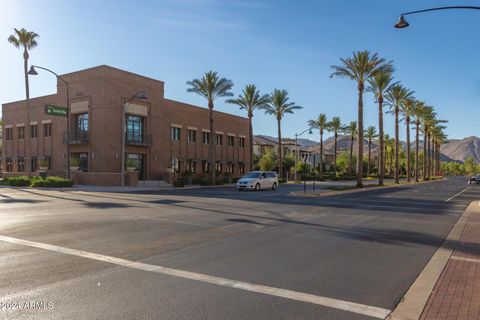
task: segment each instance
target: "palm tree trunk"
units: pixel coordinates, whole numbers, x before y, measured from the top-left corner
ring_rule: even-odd
[[[368,146],[368,160],[367,173],[367,177],[370,176],[370,169],[371,153],[371,139],[369,139]]]
[[[215,184],[216,181],[216,166],[214,154],[214,141],[215,137],[214,132],[214,127],[213,110],[214,106],[213,103],[209,102],[209,106],[210,128],[210,143],[209,147],[210,165],[210,174],[212,179]]]
[[[25,79],[26,101],[25,108],[26,116],[26,120],[24,136],[25,149],[25,164],[27,176],[30,176],[31,172],[31,157],[29,149],[30,149],[29,142],[30,125],[29,116],[29,108],[30,100],[29,89],[28,66],[29,54],[27,49],[25,48],[23,53],[24,61],[24,75]]]
[[[415,151],[415,182],[418,182],[419,180],[419,123],[420,122],[416,121],[416,132]]]
[[[408,117],[406,117],[406,131],[407,129],[406,136],[407,149],[406,152],[406,172],[407,182],[411,182],[410,175],[411,177],[410,158],[410,118]]]
[[[388,152],[387,145],[388,144],[384,143],[384,157],[383,161],[384,171],[386,171],[387,164],[387,160]],[[389,175],[390,173],[390,167],[388,173]]]
[[[394,175],[396,184],[399,184],[399,170],[400,172],[399,163],[399,113],[399,109],[397,105],[395,108],[395,170]]]
[[[392,147],[390,149],[390,154],[389,169],[389,173],[391,176],[393,169],[393,165],[394,151]]]
[[[427,138],[427,133],[428,131],[426,126],[424,129],[424,143],[423,147],[424,151],[423,164],[423,180],[426,180],[427,176]]]
[[[323,176],[323,129],[320,129],[320,151],[319,168],[319,173],[321,179]]]
[[[338,135],[336,131],[334,134],[334,170],[335,178],[337,175],[337,166],[336,162],[337,158],[337,145]]]
[[[384,183],[385,169],[384,157],[385,159],[384,148],[384,139],[383,118],[383,97],[379,97],[378,101],[378,105],[379,127],[379,179],[379,185],[383,185]]]
[[[281,132],[281,120],[277,118],[278,134],[279,155],[279,174],[280,178],[283,178],[283,156]]]
[[[430,154],[431,150],[430,139],[430,135],[431,134],[427,133],[427,176],[428,178],[432,175],[430,174],[431,170],[431,159]]]
[[[349,162],[348,173],[350,177],[352,174],[352,167],[353,153],[353,149],[354,137],[352,134],[351,139],[350,149]]]
[[[363,187],[363,138],[364,134],[363,129],[363,96],[364,84],[359,82],[358,89],[358,139],[357,162],[357,187]]]
[[[252,120],[252,116],[249,116],[249,143],[250,161],[250,167],[249,165],[250,171],[253,171],[254,167],[254,163],[253,144],[253,129]]]

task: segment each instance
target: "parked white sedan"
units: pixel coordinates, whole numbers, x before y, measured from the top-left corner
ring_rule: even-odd
[[[272,171],[253,171],[249,172],[238,180],[237,185],[237,189],[240,191],[246,189],[255,190],[257,191],[263,189],[269,189],[276,190],[279,184],[277,174]]]

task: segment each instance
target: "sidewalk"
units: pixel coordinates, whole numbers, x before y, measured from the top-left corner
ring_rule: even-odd
[[[473,204],[474,207],[456,248],[447,263],[430,296],[420,319],[423,320],[443,319],[447,320],[480,320],[480,202],[476,201]]]

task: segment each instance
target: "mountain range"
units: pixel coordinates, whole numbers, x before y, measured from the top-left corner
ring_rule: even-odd
[[[471,136],[463,139],[450,139],[441,146],[441,161],[451,161],[464,162],[467,158],[472,157],[478,163],[480,163],[480,138],[475,136]],[[310,151],[319,152],[319,142],[308,139],[299,138],[297,141],[301,148]],[[350,147],[350,137],[345,135],[339,135],[337,143],[337,151],[348,151]],[[329,136],[324,142],[323,151],[333,153],[334,147],[334,138]],[[374,154],[378,152],[378,145],[374,142],[372,142],[372,153]],[[265,135],[259,135],[260,137],[274,141],[277,141],[277,138]],[[365,138],[364,143],[364,153],[368,152],[368,142]],[[423,141],[419,141],[419,145],[422,151],[423,149]],[[416,141],[412,140],[411,145],[413,150]],[[406,142],[400,141],[400,142],[405,149]],[[357,140],[355,140],[354,145],[356,151]]]

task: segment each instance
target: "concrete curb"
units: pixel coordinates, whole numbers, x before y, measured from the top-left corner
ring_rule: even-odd
[[[423,181],[415,183],[416,182],[397,184],[382,186],[366,187],[359,189],[354,189],[335,191],[329,190],[324,192],[314,193],[303,193],[303,191],[297,191],[288,193],[288,195],[306,197],[318,197],[336,195],[355,193],[371,191],[382,189],[394,188],[399,187],[414,185],[422,184],[433,183],[446,180],[444,179],[436,179],[438,180]]]
[[[439,249],[435,253],[414,282],[395,309],[387,318],[390,320],[418,320],[422,313],[434,288],[446,265],[456,247],[471,214],[475,210],[479,210],[478,201],[472,201],[453,227]],[[455,243],[455,246],[449,245],[446,242]]]

